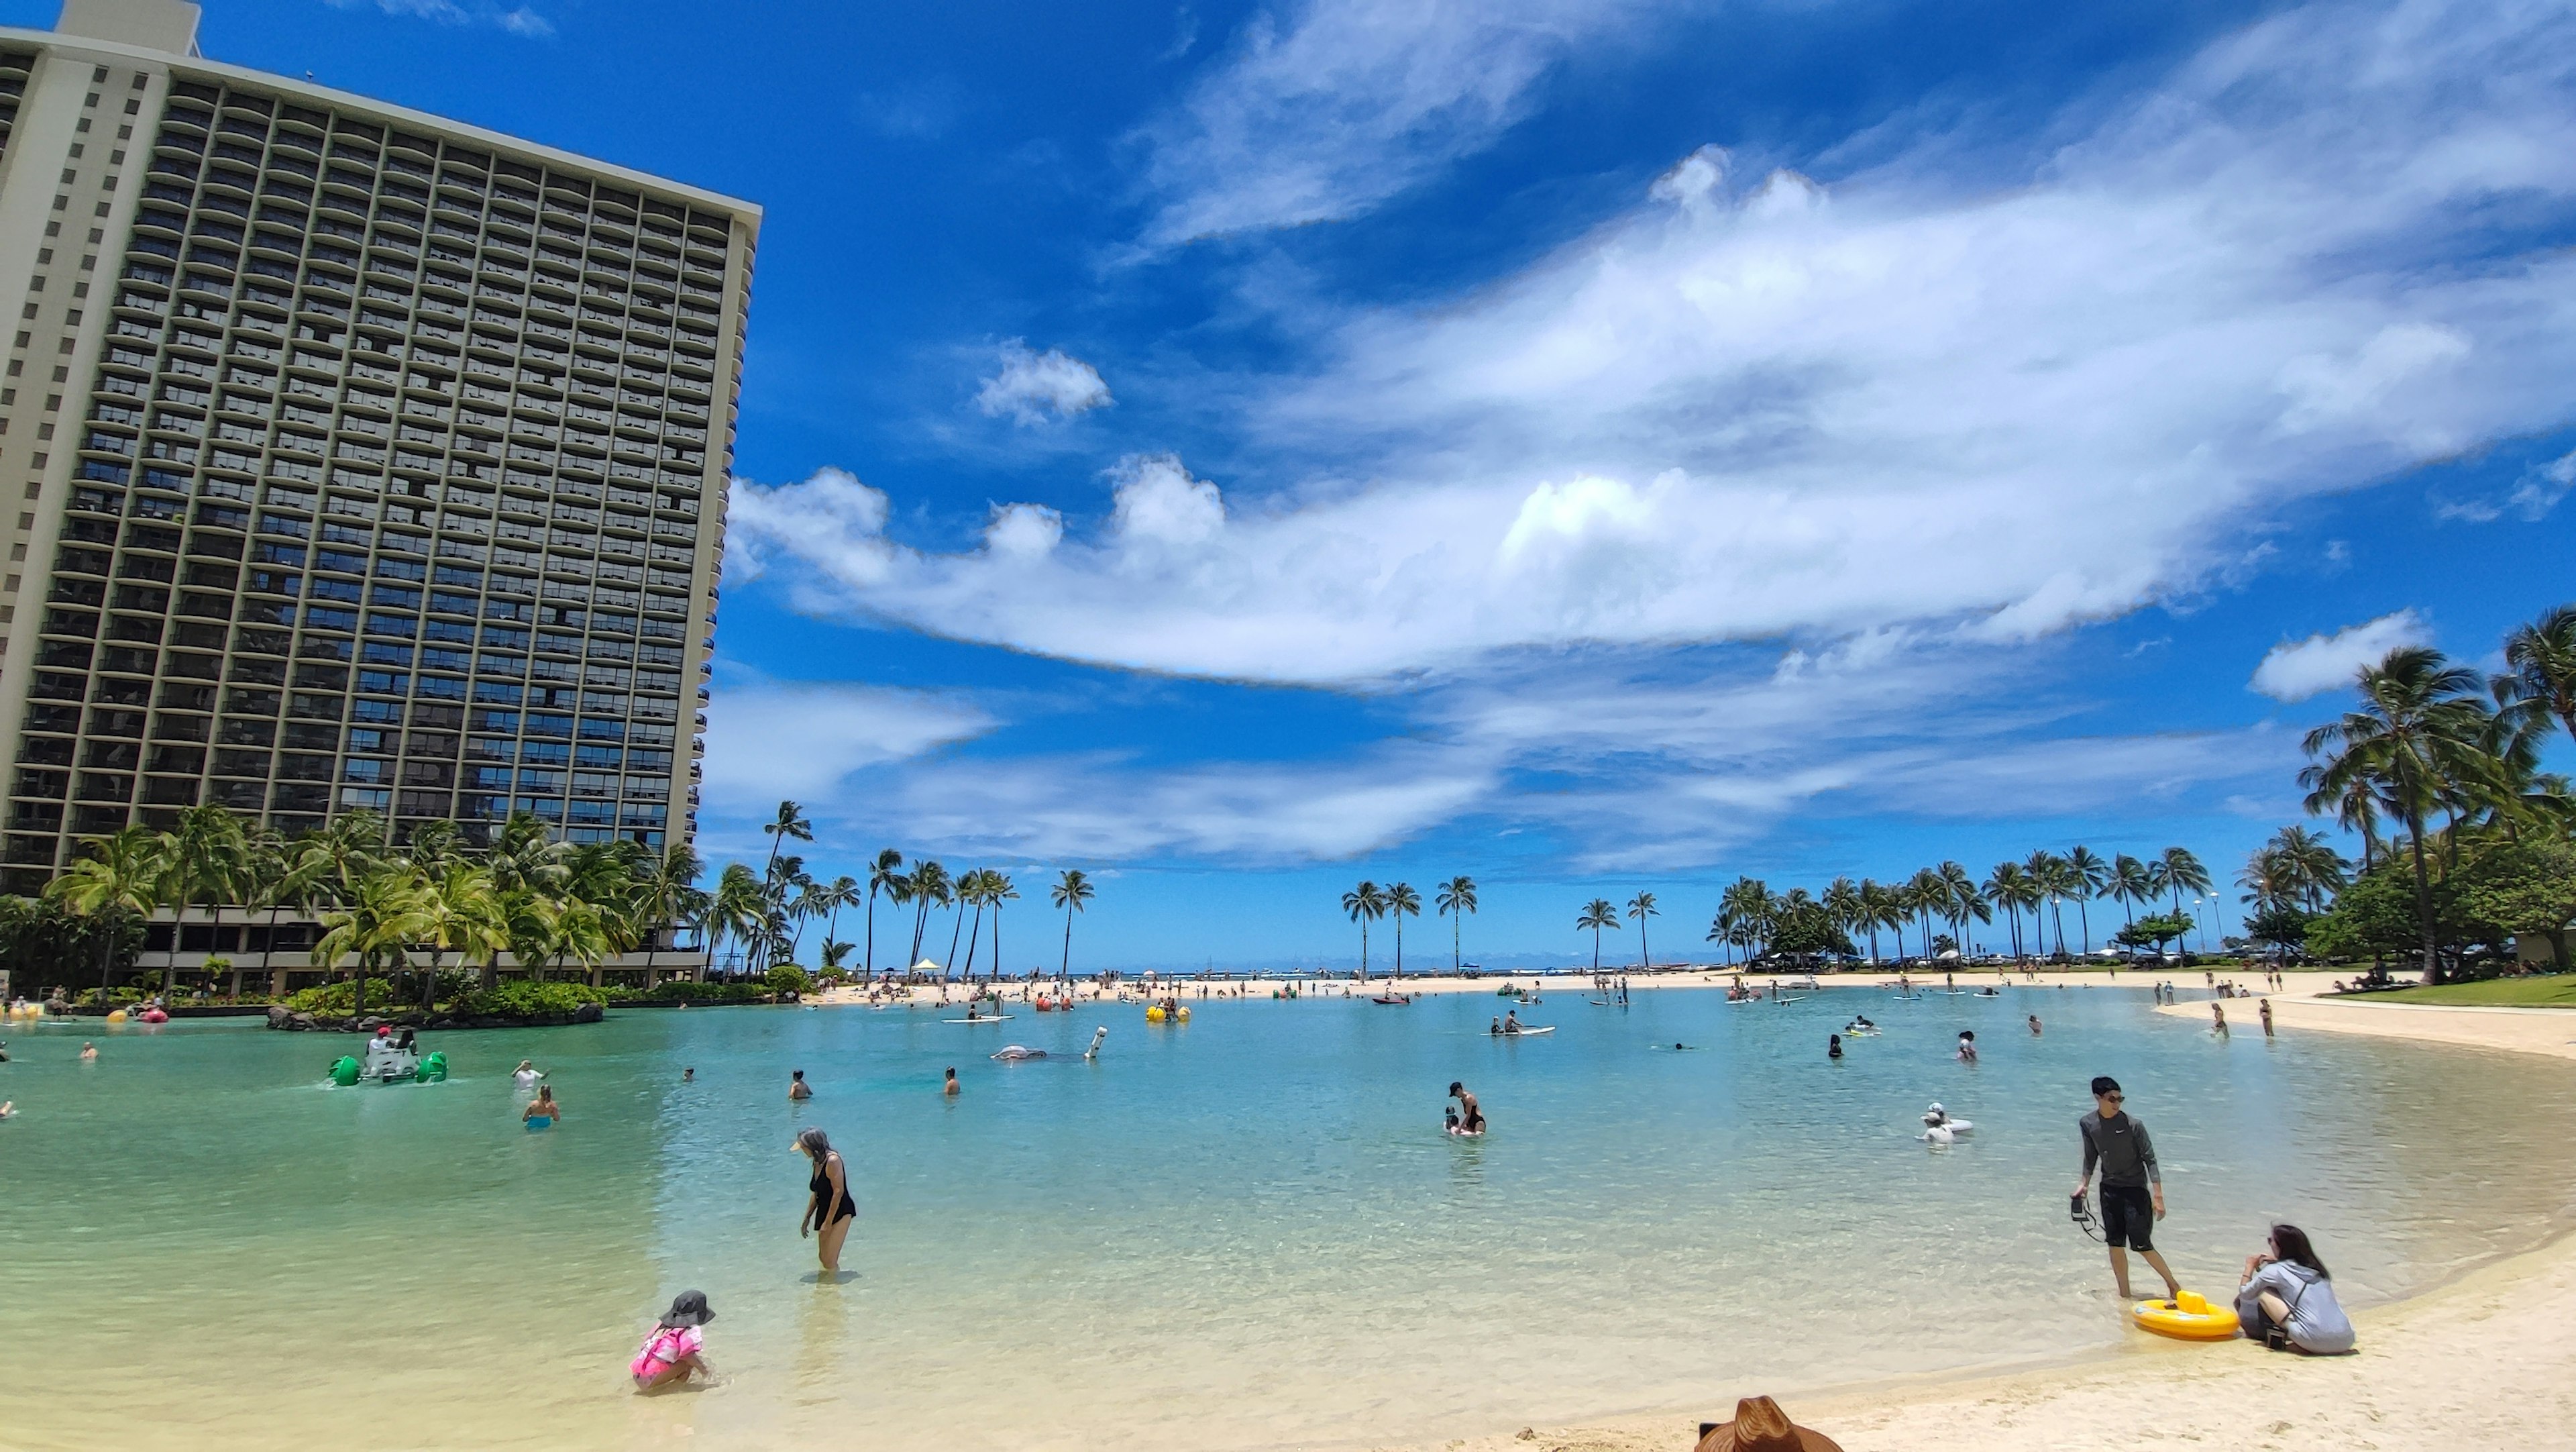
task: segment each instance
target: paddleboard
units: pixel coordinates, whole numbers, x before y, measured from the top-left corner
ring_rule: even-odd
[[[1507,1039],[1521,1037],[1543,1036],[1554,1032],[1556,1026],[1524,1026],[1516,1032],[1508,1031],[1495,1032],[1489,1031],[1490,1037]]]
[[[1001,1022],[1015,1016],[1008,1014],[987,1017],[951,1019],[946,1019],[942,1022],[956,1024],[981,1024]]]

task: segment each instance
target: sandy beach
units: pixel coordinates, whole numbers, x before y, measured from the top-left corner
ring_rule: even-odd
[[[2354,1315],[2362,1343],[2355,1356],[2320,1360],[2270,1353],[2244,1340],[2209,1347],[2157,1342],[2093,1362],[1965,1381],[1858,1388],[1783,1403],[1797,1421],[1833,1437],[1850,1452],[2041,1451],[2194,1443],[2296,1452],[2381,1448],[2524,1449],[2566,1445],[2576,1389],[2576,1242],[2562,1238],[2545,1248],[2490,1265],[2426,1296]],[[1729,1417],[1734,1398],[1763,1388],[1728,1388],[1696,1415],[1628,1418],[1594,1425],[1426,1444],[1407,1452],[1673,1452],[1693,1446],[1699,1420]]]

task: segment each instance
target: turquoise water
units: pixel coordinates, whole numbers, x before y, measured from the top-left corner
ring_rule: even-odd
[[[1629,1410],[1719,1408],[1741,1393],[2009,1363],[2122,1345],[2139,1355],[2206,1354],[2125,1331],[2099,1250],[2064,1221],[2087,1079],[2115,1073],[2161,1149],[2174,1211],[2159,1237],[2187,1284],[2224,1291],[2271,1216],[2310,1228],[2350,1302],[2386,1300],[2543,1237],[2572,1209],[2562,1125],[2576,1081],[2558,1062],[2352,1039],[2215,1037],[2124,990],[2015,989],[1999,1001],[1837,990],[1800,1004],[1729,1007],[1713,992],[1646,992],[1626,1011],[1561,994],[1522,1016],[1561,1027],[1545,1040],[1492,1041],[1493,998],[1205,1002],[1176,1030],[1115,1004],[967,1028],[930,1009],[636,1011],[584,1029],[442,1035],[457,1076],[444,1085],[326,1089],[321,1073],[347,1040],[231,1026],[11,1028],[0,1090],[22,1113],[0,1127],[0,1251],[17,1354],[0,1393],[0,1445],[16,1448],[328,1445],[544,1447],[1227,1448],[1425,1441]],[[652,1314],[688,1286],[711,1296],[714,1386],[650,1400],[628,1395],[622,1368]],[[862,1212],[839,1284],[816,1285],[811,1245],[794,1235],[807,1172],[787,1142],[811,1123],[849,1151]],[[523,1133],[506,1073],[524,1055],[550,1070],[568,1117],[547,1134]],[[1456,1077],[1480,1094],[1494,1128],[1482,1142],[1440,1133],[1441,1091]],[[1979,1127],[1943,1150],[1911,1138],[1932,1098]],[[1859,1009],[1887,1029],[1829,1065],[1824,1035]],[[984,1057],[1012,1040],[1066,1056],[1011,1066]],[[1986,1046],[1975,1068],[1950,1057],[1962,1026]],[[788,1069],[806,1069],[816,1100],[785,1101]],[[1076,1058],[1095,1023],[1112,1029],[1099,1062]],[[967,1086],[955,1101],[936,1092],[951,1063]]]

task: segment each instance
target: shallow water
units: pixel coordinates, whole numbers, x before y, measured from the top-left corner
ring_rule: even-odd
[[[2310,1228],[2349,1303],[2384,1301],[2541,1238],[2572,1211],[2562,1133],[2576,1078],[2554,1061],[2333,1037],[2219,1040],[2126,990],[2015,989],[1999,1001],[1839,989],[1798,1004],[1730,1007],[1712,992],[1648,992],[1623,1011],[1562,992],[1523,1016],[1561,1031],[1517,1044],[1488,1038],[1493,998],[1205,1002],[1176,1030],[1117,1005],[969,1028],[927,1009],[633,1011],[591,1028],[441,1036],[459,1076],[444,1085],[326,1089],[322,1069],[349,1041],[231,1026],[14,1028],[0,1089],[22,1112],[0,1128],[0,1264],[15,1355],[0,1395],[0,1447],[214,1448],[291,1445],[538,1447],[1235,1448],[1433,1439],[1645,1408],[1720,1408],[1740,1393],[2008,1363],[2125,1344],[2141,1355],[2204,1354],[2126,1331],[2099,1250],[2065,1221],[2089,1076],[2116,1074],[2160,1148],[2173,1209],[2158,1238],[2188,1285],[2224,1292],[2270,1216]],[[840,1284],[816,1285],[811,1246],[794,1235],[807,1173],[787,1142],[811,1123],[850,1153],[861,1211]],[[641,1400],[622,1369],[653,1313],[688,1286],[710,1295],[712,1388]],[[524,1054],[550,1069],[568,1118],[546,1134],[523,1133],[506,1072]],[[1440,1133],[1441,1091],[1456,1077],[1481,1095],[1494,1132],[1465,1142]],[[1910,1137],[1934,1097],[1978,1128],[1944,1150]],[[1857,1009],[1886,1027],[1828,1064],[1824,1036]],[[1012,1040],[1066,1056],[1011,1066],[984,1057]],[[1986,1047],[1975,1068],[1950,1057],[1962,1026]],[[818,1098],[787,1104],[787,1069],[805,1068]],[[1100,1062],[1077,1057],[1099,1023],[1112,1028]],[[936,1091],[949,1063],[967,1086],[953,1102]]]

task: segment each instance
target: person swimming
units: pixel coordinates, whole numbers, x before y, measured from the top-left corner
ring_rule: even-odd
[[[684,1067],[681,1083],[686,1084],[694,1083],[694,1066]]]
[[[1978,1052],[1973,1031],[1962,1030],[1959,1037],[1956,1055],[1960,1061],[1972,1064],[1978,1062]]]
[[[519,1063],[512,1076],[515,1087],[523,1089],[533,1088],[546,1077],[545,1073],[535,1069],[531,1060],[523,1059]]]
[[[2036,1014],[2027,1015],[2027,1026],[2034,1037],[2042,1036],[2042,1023]]]
[[[947,1096],[957,1096],[962,1092],[956,1068],[951,1067],[946,1069],[942,1093]]]
[[[96,1062],[98,1058],[98,1052],[93,1043],[85,1041],[77,1058],[84,1062]]]
[[[1842,1038],[1840,1034],[1829,1034],[1828,1055],[1829,1059],[1838,1060],[1845,1056],[1842,1044]]]
[[[793,1103],[808,1100],[813,1096],[813,1092],[805,1080],[804,1072],[800,1069],[792,1071],[790,1088],[787,1096]]]
[[[561,1117],[560,1106],[549,1087],[540,1085],[536,1097],[523,1108],[523,1125],[530,1131],[545,1130]]]

